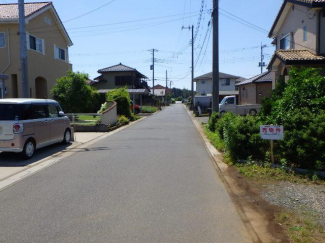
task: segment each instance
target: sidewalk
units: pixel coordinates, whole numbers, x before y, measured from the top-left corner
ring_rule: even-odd
[[[11,176],[34,166],[40,163],[48,158],[55,156],[60,153],[66,150],[72,149],[74,148],[106,134],[107,133],[84,133],[77,132],[75,135],[75,139],[76,141],[67,146],[59,144],[52,145],[41,149],[37,150],[33,158],[29,160],[24,160],[20,158],[19,154],[9,153],[0,153],[0,181]]]

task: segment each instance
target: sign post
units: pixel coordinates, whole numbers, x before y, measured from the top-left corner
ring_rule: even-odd
[[[266,140],[270,140],[271,156],[271,160],[273,164],[274,162],[274,140],[283,140],[284,135],[283,134],[284,131],[283,126],[262,125],[261,125],[260,128],[260,134],[262,139]]]

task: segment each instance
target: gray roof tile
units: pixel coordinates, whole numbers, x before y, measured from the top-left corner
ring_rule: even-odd
[[[19,17],[18,4],[14,3],[16,4],[0,4],[0,20],[7,20],[18,19]],[[32,3],[25,3],[25,17],[28,17],[44,8],[45,7],[52,4],[52,2],[36,2]]]

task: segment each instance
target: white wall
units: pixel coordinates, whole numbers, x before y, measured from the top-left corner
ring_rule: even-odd
[[[198,94],[199,95],[208,94],[212,94],[212,81],[211,79],[207,79],[207,80],[200,80],[196,82],[196,91]],[[224,86],[223,87],[222,82],[224,79],[220,79],[219,82],[219,87],[220,91],[234,91],[236,90],[235,85],[236,80],[234,79],[230,79],[230,85],[228,86]],[[202,83],[202,81],[206,82],[204,83]]]

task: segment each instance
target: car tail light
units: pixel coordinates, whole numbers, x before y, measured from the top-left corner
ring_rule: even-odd
[[[17,123],[13,125],[13,133],[18,134],[18,133],[22,133],[23,131],[23,124]]]

